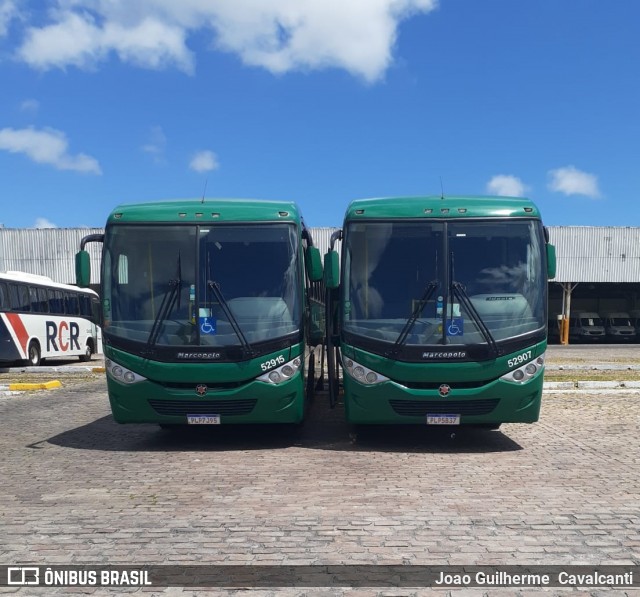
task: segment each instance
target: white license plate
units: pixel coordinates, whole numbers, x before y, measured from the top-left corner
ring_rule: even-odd
[[[187,415],[187,420],[188,424],[193,425],[217,425],[221,424],[221,420],[220,415]]]
[[[460,425],[460,414],[427,414],[427,421],[426,421],[428,425]]]

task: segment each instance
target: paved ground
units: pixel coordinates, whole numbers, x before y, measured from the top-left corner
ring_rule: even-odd
[[[305,427],[298,434],[279,428],[198,429],[196,433],[167,433],[153,426],[118,426],[110,418],[103,375],[94,374],[60,389],[0,396],[0,564],[238,564],[573,564],[640,565],[640,391],[547,393],[540,422],[533,425],[504,425],[500,431],[461,431],[453,440],[443,430],[375,428],[352,441],[340,409],[328,410],[321,394]],[[349,595],[406,595],[411,590],[379,591],[353,589]],[[344,591],[287,589],[277,594],[334,595]],[[202,591],[172,588],[144,594],[201,595]],[[22,595],[50,595],[56,589],[22,591]],[[521,593],[503,588],[488,594],[511,595]],[[598,358],[616,358],[609,349]],[[631,360],[640,348],[627,348]],[[484,594],[461,590],[453,595]],[[265,589],[251,595],[271,595]]]

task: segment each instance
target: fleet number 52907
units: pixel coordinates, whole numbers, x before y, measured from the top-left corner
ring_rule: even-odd
[[[532,351],[530,350],[514,357],[508,360],[508,366],[509,368],[517,366],[525,363],[530,360],[531,360],[532,356]]]

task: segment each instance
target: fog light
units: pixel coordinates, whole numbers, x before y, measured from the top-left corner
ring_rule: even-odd
[[[282,367],[281,372],[285,377],[289,377],[294,374],[294,370],[291,366],[287,365],[284,365],[286,366]]]
[[[535,365],[531,363],[526,366],[525,371],[528,375],[533,375],[536,373],[537,369]]]
[[[281,377],[280,374],[276,371],[271,371],[273,372],[269,373],[269,378],[273,383],[277,383],[281,381]]]
[[[112,375],[115,377],[122,377],[123,373],[123,371],[122,367],[118,366],[114,366],[112,370]]]
[[[135,376],[133,372],[129,371],[127,371],[124,375],[123,377],[126,382],[129,383],[133,383],[135,380]]]
[[[513,372],[513,378],[517,381],[521,381],[523,378],[524,380],[524,372],[520,369]]]
[[[349,358],[343,357],[343,361],[344,372],[355,379],[360,383],[371,385],[377,385],[389,381],[389,378],[368,368],[363,365],[361,365]]]

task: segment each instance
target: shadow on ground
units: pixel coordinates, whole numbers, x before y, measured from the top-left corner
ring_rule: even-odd
[[[118,425],[109,414],[86,425],[69,430],[30,446],[35,449],[43,447],[45,442],[67,448],[85,450],[116,451],[221,451],[286,449],[290,448],[360,452],[445,453],[483,453],[517,451],[523,448],[503,432],[472,428],[383,425],[351,427],[345,421],[342,405],[330,410],[326,395],[320,394],[315,400],[303,426],[271,425],[251,425],[183,427],[167,430],[155,425]]]

